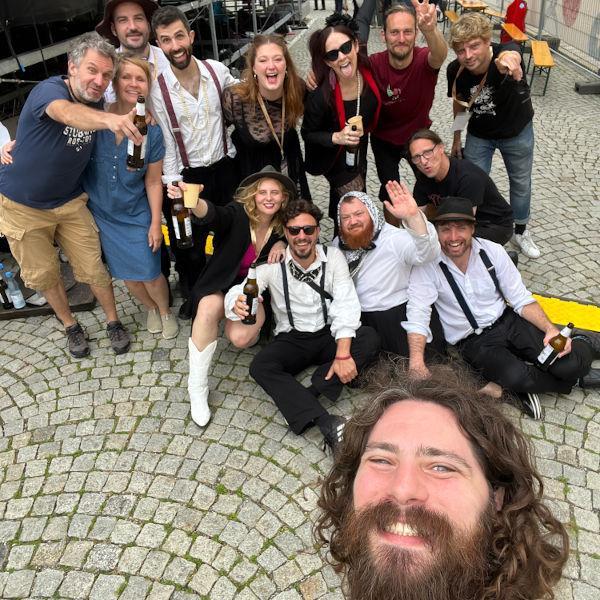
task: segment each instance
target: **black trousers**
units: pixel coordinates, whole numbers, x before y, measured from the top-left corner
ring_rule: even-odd
[[[457,348],[465,360],[479,372],[485,379],[496,383],[506,390],[518,393],[535,393],[556,392],[565,394],[570,392],[577,379],[587,374],[593,360],[593,350],[587,342],[579,339],[572,340],[572,351],[565,356],[556,360],[546,373],[532,364],[543,348],[544,333],[510,309],[507,309],[494,325],[479,336],[473,335],[458,343]]]
[[[389,200],[385,185],[389,181],[401,181],[400,176],[399,165],[402,158],[406,160],[414,173],[417,174],[417,169],[410,159],[410,155],[406,144],[395,144],[384,141],[371,135],[371,147],[374,155],[376,168],[380,184],[379,199],[382,201]]]
[[[384,311],[361,312],[361,323],[376,330],[381,340],[381,350],[405,357],[409,356],[407,334],[401,324],[406,318],[406,303]],[[445,343],[442,326],[436,309],[432,306],[432,313],[430,323],[433,339],[426,347],[425,353],[428,361],[434,361],[440,358],[445,352]]]
[[[314,0],[314,9],[317,10],[318,10],[318,0]],[[321,5],[323,10],[325,10],[325,0],[321,0]]]
[[[477,221],[475,225],[475,236],[482,238],[504,245],[511,239],[514,227],[512,223],[504,224],[498,224],[485,221]]]
[[[175,257],[175,270],[178,272],[181,292],[185,299],[189,298],[191,290],[206,262],[205,250],[206,238],[211,228],[192,222],[193,247],[180,250],[177,246],[170,212],[172,201],[166,197],[166,192],[163,198],[163,213],[166,219],[172,251]],[[183,182],[203,184],[204,189],[200,196],[216,205],[223,206],[232,201],[238,182],[237,171],[233,160],[226,157],[208,167],[187,168],[182,171]],[[163,260],[160,266],[163,273],[168,279],[169,273],[169,264]]]
[[[250,366],[250,374],[256,381],[272,398],[294,433],[299,434],[304,430],[318,417],[327,413],[314,395],[294,377],[310,365],[318,365],[312,376],[312,383],[318,391],[332,401],[337,400],[344,386],[335,374],[330,380],[324,380],[336,354],[336,343],[328,326],[315,333],[292,331],[279,334],[257,354]],[[358,371],[376,359],[379,349],[379,337],[372,328],[361,326],[351,344],[351,353]]]

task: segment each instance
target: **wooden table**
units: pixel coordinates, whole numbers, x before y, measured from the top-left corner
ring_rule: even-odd
[[[484,2],[480,0],[456,0],[455,5],[457,4],[461,6],[462,12],[469,11],[483,11],[488,8],[488,5]]]

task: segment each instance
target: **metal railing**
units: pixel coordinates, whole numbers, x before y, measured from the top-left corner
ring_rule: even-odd
[[[550,38],[549,43],[552,49],[570,59],[594,75],[600,76],[600,0],[527,0],[528,10],[526,19],[527,33],[537,38]],[[486,0],[489,5],[504,13],[511,0]]]

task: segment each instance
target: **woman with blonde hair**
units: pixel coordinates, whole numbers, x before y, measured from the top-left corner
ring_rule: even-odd
[[[237,190],[234,201],[221,208],[200,198],[193,212],[203,225],[209,226],[214,232],[214,254],[198,278],[193,290],[193,297],[198,306],[189,341],[189,369],[188,388],[191,406],[191,417],[198,426],[206,426],[211,415],[208,403],[208,373],[217,343],[219,322],[225,317],[224,304],[224,294],[233,286],[244,280],[252,263],[275,262],[282,258],[285,250],[281,213],[289,201],[295,199],[295,186],[292,180],[269,165],[263,169],[245,178]],[[247,347],[254,344],[264,320],[264,311],[259,311],[256,326],[248,326],[238,321],[225,321],[224,334],[236,347]],[[169,195],[176,189],[169,185]],[[185,189],[185,183],[180,183],[180,188]]]
[[[240,176],[245,177],[260,170],[267,165],[272,165],[282,173],[288,175],[295,185],[298,195],[308,200],[310,196],[299,139],[296,127],[304,109],[305,84],[297,73],[284,39],[279,35],[259,35],[255,36],[246,54],[246,66],[239,84],[226,88],[223,93],[223,113],[227,122],[234,125],[232,139],[236,147]]]

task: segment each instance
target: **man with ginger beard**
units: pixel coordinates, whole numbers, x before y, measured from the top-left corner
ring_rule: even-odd
[[[531,462],[529,446],[522,433],[491,403],[481,395],[465,372],[437,365],[428,380],[409,379],[405,373],[380,371],[372,378],[379,390],[348,421],[334,464],[323,484],[318,505],[322,511],[314,531],[320,543],[327,544],[334,563],[344,572],[347,597],[351,600],[531,600],[549,596],[568,558],[568,533],[543,502],[542,480]]]
[[[361,322],[376,329],[380,336],[383,350],[408,357],[407,336],[400,323],[405,320],[409,276],[413,265],[423,264],[438,258],[440,251],[438,239],[433,225],[427,222],[404,183],[388,182],[386,187],[390,200],[385,202],[387,211],[402,222],[405,229],[400,229],[385,222],[380,212],[365,192],[349,192],[342,197],[338,207],[338,223],[340,234],[332,243],[341,249],[347,261],[361,305]],[[429,346],[438,351],[443,350],[443,337],[440,329],[434,336],[435,343]]]

